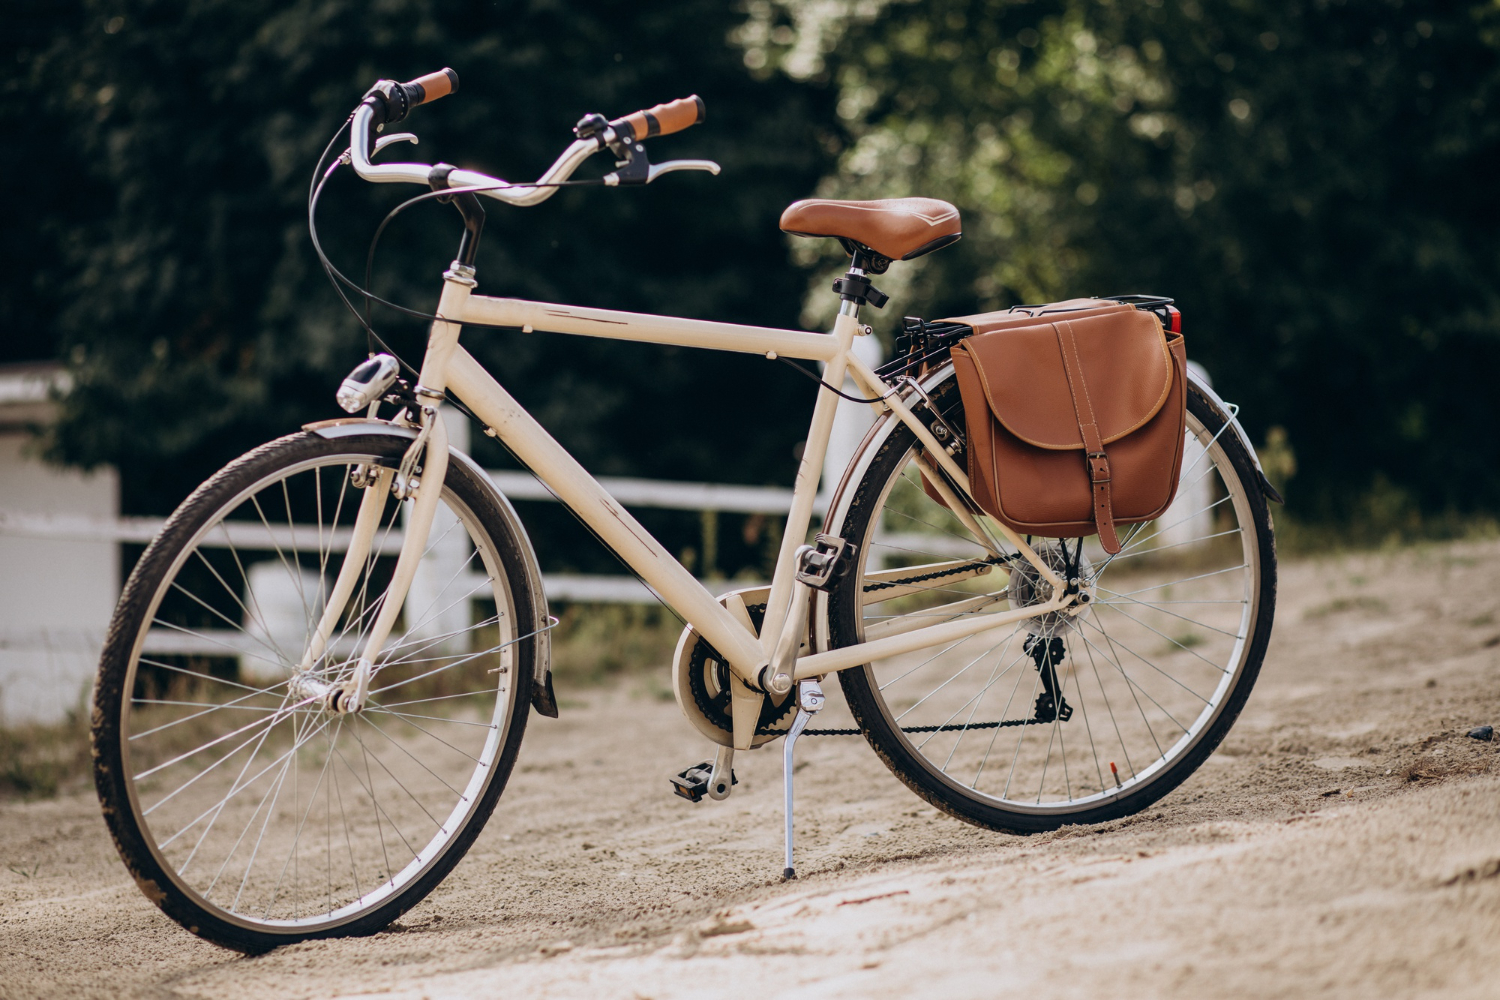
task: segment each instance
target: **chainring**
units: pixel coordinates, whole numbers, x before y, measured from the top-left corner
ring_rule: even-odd
[[[679,706],[701,733],[720,745],[731,746],[733,741],[732,700],[729,686],[730,672],[725,658],[693,629],[689,627],[684,630],[675,659],[673,685]],[[796,702],[789,693],[778,698],[771,694],[764,698],[752,746],[758,746],[785,733],[790,726],[795,713]],[[746,605],[752,623],[758,631],[763,624],[766,604],[759,603]],[[760,588],[758,596],[764,596],[765,590]]]

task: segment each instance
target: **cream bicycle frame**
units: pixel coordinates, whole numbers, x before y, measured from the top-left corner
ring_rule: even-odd
[[[981,544],[1000,554],[970,511],[979,509],[955,495],[950,484],[968,496],[968,477],[899,394],[850,350],[859,331],[858,304],[845,300],[830,335],[475,295],[473,270],[456,261],[446,273],[416,391],[433,408],[449,390],[666,603],[724,655],[733,674],[755,689],[776,648],[799,649],[801,614],[789,614],[795,588],[795,555],[808,532],[838,401],[833,393],[820,390],[802,454],[760,635],[753,633],[741,606],[724,606],[675,559],[458,343],[463,323],[657,344],[703,348],[824,362],[826,382],[841,386],[847,374],[871,397],[878,412],[888,410],[911,430],[944,475],[930,478],[952,511]],[[800,656],[792,672],[792,680],[814,678],[887,657],[961,639],[1068,607],[1074,601],[1054,571],[1014,532],[998,522],[995,526],[1053,589],[1047,603],[885,634],[860,644]],[[359,706],[378,657],[405,599],[432,524],[438,490],[418,490],[385,603],[372,628],[354,676],[341,687]],[[599,141],[579,138],[535,183],[518,185],[474,171],[451,170],[445,183],[515,206],[533,205],[551,196],[580,163],[601,149]],[[368,182],[430,184],[432,167],[424,164],[372,164],[371,157],[382,147],[416,137],[406,132],[372,139],[370,108],[363,103],[351,119],[349,156],[357,173]],[[333,596],[346,595],[367,553],[359,542],[372,534],[384,500],[362,504]],[[447,457],[447,439],[433,410],[415,447],[427,447],[425,478],[441,484]],[[343,611],[344,600],[330,600],[304,657],[301,675],[312,690],[321,686],[309,673]],[[651,176],[680,169],[719,171],[710,161],[676,161],[651,167]],[[973,600],[952,604],[955,614],[972,610]],[[375,480],[377,497],[390,476],[384,472]]]
[[[859,329],[857,305],[845,302],[829,335],[473,295],[476,283],[466,268],[455,266],[448,271],[420,373],[418,393],[433,401],[449,390],[678,614],[724,654],[733,673],[754,686],[784,630],[797,627],[796,616],[787,614],[793,596],[795,552],[807,535],[837,405],[836,395],[820,391],[806,439],[760,635],[755,635],[616,501],[458,342],[462,324],[508,327],[637,342],[723,350],[825,362],[824,380],[838,386],[849,373],[860,387],[909,427],[950,481],[968,493],[968,477],[899,395],[850,350]],[[995,525],[1053,588],[1053,598],[1042,604],[920,627],[846,647],[803,655],[795,662],[794,680],[818,677],[882,658],[950,642],[1065,608],[1073,602],[1056,573],[1011,529]],[[430,529],[436,491],[418,491],[387,600],[368,640],[362,665],[375,662],[400,606]],[[955,496],[949,504],[980,542],[989,537]],[[378,516],[378,505],[361,508],[354,535],[360,539],[363,518]],[[428,459],[427,476],[440,475],[446,461]],[[329,604],[324,625],[336,620],[343,608]],[[427,443],[446,451],[446,439],[438,432]],[[345,562],[354,566],[365,557],[351,549]],[[947,494],[950,488],[934,476],[937,488]]]

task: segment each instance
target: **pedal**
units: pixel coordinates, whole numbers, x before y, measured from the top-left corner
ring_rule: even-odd
[[[688,768],[670,779],[674,793],[694,803],[699,802],[711,789],[714,761],[710,760]],[[731,784],[738,784],[737,778],[731,769]]]
[[[833,582],[847,571],[859,546],[838,537],[819,533],[815,539],[815,546],[802,545],[796,552],[796,580],[816,590],[827,591]]]

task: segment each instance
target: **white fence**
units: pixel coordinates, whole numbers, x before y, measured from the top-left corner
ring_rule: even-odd
[[[87,611],[74,607],[40,622],[19,605],[0,606],[0,723],[61,718],[62,713],[81,704],[102,647],[108,617],[103,604],[94,600]],[[26,512],[0,509],[0,547],[8,573],[23,574],[53,594],[48,603],[57,606],[72,586],[98,587],[106,576],[112,588],[118,571],[118,545],[149,543],[165,522],[160,518]],[[791,505],[791,489],[601,476],[600,483],[626,507],[785,516]],[[657,598],[634,576],[549,573],[542,577],[548,601],[598,603],[653,603]],[[350,529],[319,533],[317,528],[236,523],[205,538],[203,544],[258,549],[297,543],[340,551],[348,546]],[[158,653],[240,652],[246,636],[215,635],[196,638],[153,629],[147,647]],[[503,494],[517,501],[556,501],[552,494],[528,472],[490,471],[489,475]],[[747,585],[745,581],[705,580],[705,585],[716,592]],[[391,532],[378,543],[383,550],[400,551],[401,532]],[[62,553],[113,553],[108,560],[59,558]],[[200,648],[205,641],[224,648]],[[704,528],[715,530],[712,518]]]
[[[793,494],[790,489],[693,482],[662,481],[619,477],[599,477],[599,483],[626,507],[751,514],[787,514]],[[160,531],[166,519],[143,517],[97,517],[27,513],[0,510],[0,538],[26,539],[59,542],[104,542],[145,544]],[[287,547],[294,544],[337,552],[346,548],[352,531],[348,528],[321,531],[314,525],[299,527],[265,526],[247,522],[231,524],[205,538],[202,545],[247,548]],[[635,577],[573,574],[543,574],[548,600],[631,603],[656,600]],[[500,491],[514,501],[556,501],[546,487],[528,473],[496,470],[487,473]],[[376,546],[382,551],[399,552],[402,535],[395,532],[383,536]],[[14,635],[12,628],[0,630],[0,649]]]

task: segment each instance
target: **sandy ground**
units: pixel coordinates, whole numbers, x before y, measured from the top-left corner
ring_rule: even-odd
[[[705,754],[656,676],[566,697],[561,720],[534,719],[513,781],[477,846],[441,888],[388,932],[371,938],[303,944],[249,959],[200,941],[173,924],[136,891],[110,845],[91,794],[0,809],[0,996],[469,997],[991,997],[1020,988],[1030,997],[1500,997],[1500,745],[1466,738],[1470,726],[1500,721],[1500,545],[1487,542],[1285,564],[1278,621],[1266,667],[1248,708],[1220,751],[1185,786],[1139,817],[1030,838],[985,833],[935,812],[899,785],[858,737],[805,740],[798,773],[800,880],[780,881],[780,748],[740,757],[740,784],[728,802],[693,805],[671,796],[665,777]]]

